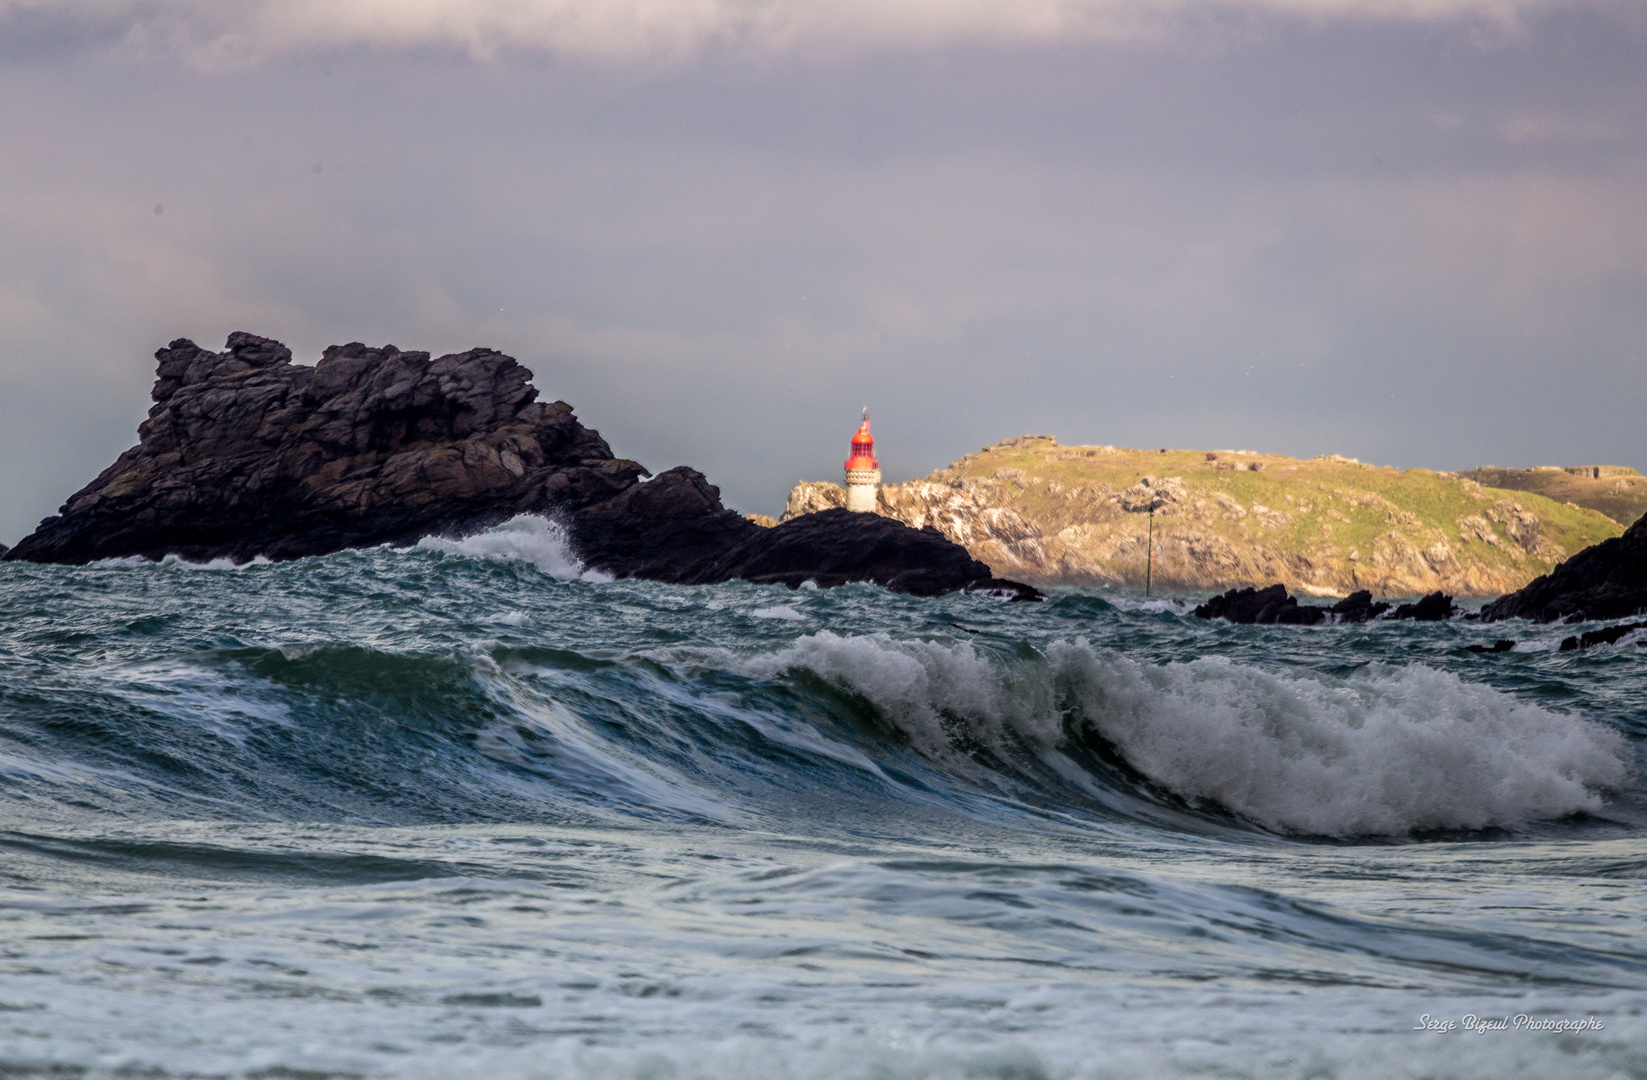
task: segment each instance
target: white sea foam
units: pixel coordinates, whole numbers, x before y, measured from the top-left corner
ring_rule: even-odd
[[[1173,597],[1150,599],[1125,596],[1108,596],[1104,599],[1118,610],[1132,612],[1184,614],[1192,610],[1196,605],[1192,602],[1184,599]]]
[[[1623,737],[1596,722],[1541,707],[1423,665],[1375,665],[1349,678],[1280,674],[1212,658],[1151,667],[1076,643],[1054,645],[1050,656],[1086,723],[1116,746],[1134,767],[1164,787],[1192,801],[1211,801],[1271,829],[1323,835],[1400,835],[1416,830],[1509,826],[1602,808],[1604,795],[1625,785],[1629,772]]]
[[[94,569],[115,569],[163,567],[195,571],[232,571],[273,565],[272,561],[261,554],[245,562],[238,563],[227,557],[221,557],[201,562],[191,562],[175,554],[170,554],[157,561],[140,556],[130,556],[97,560],[86,565]]]
[[[451,556],[496,561],[525,563],[552,577],[563,580],[581,580],[599,583],[611,582],[610,575],[587,569],[574,553],[566,527],[560,521],[536,515],[518,515],[509,520],[480,533],[458,539],[426,537],[417,542],[416,549],[439,552]]]
[[[772,606],[754,609],[748,613],[753,618],[795,621],[802,621],[806,618],[805,614],[793,608],[784,606]]]
[[[1624,739],[1598,722],[1532,704],[1428,666],[1375,665],[1349,678],[1275,672],[1216,659],[1162,665],[1144,664],[1080,641],[1054,643],[1042,662],[996,663],[971,646],[893,640],[885,635],[845,637],[821,631],[749,664],[756,675],[803,668],[863,695],[922,752],[937,760],[957,761],[956,734],[1010,757],[1013,743],[1059,759],[1071,727],[1096,732],[1153,782],[1194,803],[1212,803],[1271,830],[1315,835],[1401,835],[1420,830],[1510,826],[1601,809],[1606,795],[1630,781]]]
[[[1534,653],[1558,651],[1560,641],[1560,637],[1549,637],[1542,639],[1517,641],[1510,651],[1518,653]]]

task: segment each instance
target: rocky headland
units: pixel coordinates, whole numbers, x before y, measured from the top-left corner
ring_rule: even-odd
[[[617,576],[706,584],[738,578],[788,584],[869,581],[922,596],[980,588],[1015,596],[1035,596],[1033,589],[994,580],[989,568],[937,533],[868,515],[844,513],[767,529],[722,506],[718,489],[692,468],[676,467],[654,477],[637,462],[615,456],[597,432],[582,426],[566,402],[539,402],[530,371],[505,354],[484,348],[443,356],[356,343],[328,348],[315,366],[297,365],[281,342],[236,332],[219,353],[180,338],[158,352],[152,407],[133,446],[3,557],[14,560],[77,564],[122,556],[285,560],[374,545],[408,545],[427,535],[469,535],[520,514],[552,514],[567,524],[577,556],[589,567]]]
[[[1518,617],[1538,622],[1597,620],[1623,618],[1647,612],[1647,514],[1622,534],[1585,549],[1519,590],[1485,605],[1480,613],[1486,622]]]
[[[1520,588],[1585,547],[1618,535],[1621,527],[1602,513],[1527,492],[1493,489],[1457,475],[1418,469],[1399,471],[1332,456],[1304,459],[1242,451],[1137,450],[1106,446],[1063,446],[1050,436],[1022,436],[966,456],[921,479],[881,487],[878,513],[916,527],[933,526],[1001,574],[1040,585],[1144,587],[1153,507],[1154,586],[1165,591],[1202,594],[1278,583],[1302,595],[1340,597],[1363,591],[1386,597],[1426,596],[1494,597]],[[803,481],[792,489],[784,521],[845,503],[841,485]]]

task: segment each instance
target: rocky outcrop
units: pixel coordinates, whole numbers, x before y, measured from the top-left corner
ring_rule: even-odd
[[[0,558],[3,558],[9,549],[6,545],[0,543]]]
[[[1625,638],[1647,630],[1647,623],[1638,622],[1613,626],[1563,638],[1558,647],[1559,653],[1591,648],[1600,645],[1613,645]],[[1500,639],[1490,647],[1477,644],[1465,646],[1465,651],[1478,654],[1512,652],[1517,642],[1510,639]],[[1635,640],[1638,647],[1647,648],[1647,635]]]
[[[588,565],[612,574],[678,582],[712,582],[750,575],[791,585],[866,580],[926,596],[990,582],[989,570],[940,536],[861,514],[797,528],[763,528],[721,505],[718,489],[693,469],[680,466],[653,477],[637,462],[615,457],[599,433],[581,426],[566,402],[539,403],[530,371],[505,354],[483,348],[439,357],[358,343],[328,348],[314,367],[292,364],[290,350],[274,340],[236,332],[219,354],[180,338],[159,352],[152,408],[135,445],[4,557],[67,564],[124,556],[284,560],[362,546],[411,544],[423,536],[469,534],[523,513],[555,514],[568,523],[578,554]]]
[[[1572,651],[1589,648],[1602,644],[1615,644],[1622,638],[1638,631],[1647,630],[1647,623],[1631,623],[1587,632],[1581,635],[1567,637],[1560,642],[1558,651]],[[1637,643],[1647,645],[1647,641]]]
[[[779,583],[796,587],[810,580],[823,588],[868,579],[895,591],[933,597],[959,589],[1002,592],[1012,599],[1040,599],[1040,594],[1030,587],[993,578],[989,567],[971,558],[965,550],[931,528],[917,530],[877,515],[834,508],[795,519],[771,529],[762,529],[681,579],[688,583],[712,583],[736,579],[760,583]]]
[[[1595,620],[1623,618],[1647,611],[1647,514],[1619,535],[1581,551],[1521,589],[1483,606],[1482,620],[1493,621],[1509,618],[1523,618],[1538,622]]]
[[[1250,625],[1262,624],[1312,625],[1326,620],[1326,610],[1318,607],[1300,607],[1296,598],[1289,595],[1284,585],[1276,584],[1260,590],[1249,587],[1241,590],[1232,589],[1222,595],[1213,597],[1193,610],[1192,614],[1202,619],[1223,619],[1233,623]]]
[[[1000,573],[1039,585],[1143,587],[1149,573],[1157,590],[1196,594],[1279,582],[1295,593],[1326,597],[1366,590],[1381,596],[1450,595],[1490,598],[1520,587],[1576,551],[1620,531],[1605,515],[1530,494],[1494,490],[1453,475],[1421,469],[1397,471],[1334,456],[1306,460],[1241,451],[1132,450],[1110,446],[1063,446],[1050,436],[1021,436],[965,456],[923,478],[881,487],[877,512],[916,527],[932,525]],[[836,483],[802,482],[793,489],[786,518],[844,504],[844,490]]]
[[[1373,602],[1370,591],[1360,591],[1330,606],[1300,605],[1280,583],[1263,588],[1232,589],[1221,595],[1212,597],[1194,609],[1192,614],[1203,619],[1223,619],[1236,624],[1289,625],[1313,625],[1325,622],[1364,622],[1379,618],[1438,621],[1450,618],[1454,611],[1451,597],[1438,592],[1425,596],[1416,603],[1404,604],[1390,612],[1391,605],[1385,602]]]
[[[1438,591],[1427,595],[1414,603],[1403,604],[1396,608],[1389,618],[1400,620],[1409,619],[1417,621],[1443,621],[1452,617],[1455,612],[1453,598]]]

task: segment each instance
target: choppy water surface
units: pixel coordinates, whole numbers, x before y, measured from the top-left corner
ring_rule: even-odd
[[[0,570],[0,1075],[856,1078],[1647,1076],[1647,933],[1643,920],[1647,650],[1635,642],[1559,654],[1560,627],[1393,624],[1302,628],[1208,625],[1161,601],[1068,593],[1038,605],[740,585],[694,588],[583,579],[551,529],[525,520],[473,540],[236,569],[140,564]],[[1517,652],[1480,657],[1463,647],[1518,636]],[[1466,1032],[1469,1014],[1510,1028]]]

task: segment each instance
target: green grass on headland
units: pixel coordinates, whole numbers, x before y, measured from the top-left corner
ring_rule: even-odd
[[[922,480],[886,488],[882,511],[937,524],[1001,574],[1052,584],[1143,586],[1150,550],[1155,587],[1194,592],[1279,581],[1305,594],[1342,595],[1363,587],[1385,596],[1411,596],[1439,588],[1460,596],[1494,596],[1518,588],[1580,549],[1621,532],[1620,523],[1595,509],[1528,491],[1487,487],[1462,475],[1374,466],[1335,456],[1301,459],[1243,451],[1141,450],[1102,446],[1062,447],[1051,437],[1025,435],[968,455]],[[1155,505],[1153,545],[1148,539],[1151,504]]]
[[[1482,466],[1460,475],[1488,487],[1534,493],[1556,501],[1599,511],[1626,528],[1647,513],[1647,480],[1634,469],[1614,466],[1588,466],[1568,468],[1545,467],[1522,469]]]

